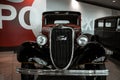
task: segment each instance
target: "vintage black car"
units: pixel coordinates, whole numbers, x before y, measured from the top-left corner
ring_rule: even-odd
[[[113,51],[113,56],[119,59],[120,59],[119,55],[120,57],[120,16],[106,16],[108,17],[103,17],[95,20],[95,31],[96,39],[107,48],[112,51]]]
[[[89,34],[82,34],[81,31],[81,14],[80,12],[68,11],[48,11],[50,12],[45,12],[43,13],[42,26],[42,30],[36,39],[36,41],[31,41],[22,43],[19,50],[17,54],[17,58],[18,60],[21,64],[21,68],[17,68],[17,72],[21,73],[21,80],[35,80],[33,79],[40,80],[87,80],[106,80],[106,77],[108,74],[109,73],[105,66],[106,56],[105,50],[104,49],[102,45],[95,41],[91,39],[91,35]]]

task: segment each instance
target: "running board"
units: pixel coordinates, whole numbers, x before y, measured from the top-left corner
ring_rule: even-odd
[[[109,75],[109,70],[105,69],[107,70],[52,70],[38,69],[31,69],[17,68],[16,70],[18,73],[32,75],[47,75],[56,76],[54,75],[61,76],[105,76]]]

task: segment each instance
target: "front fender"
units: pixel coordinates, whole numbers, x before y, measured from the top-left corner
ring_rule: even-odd
[[[17,60],[20,62],[28,62],[28,59],[31,58],[35,57],[46,58],[48,55],[49,57],[48,53],[48,49],[44,47],[44,46],[40,48],[37,44],[38,43],[32,42],[24,42],[20,47],[17,53]]]
[[[79,63],[90,63],[94,60],[96,59],[104,56],[105,57],[106,56],[104,48],[98,43],[96,42],[90,42],[92,43],[88,43],[87,45],[82,48],[82,52],[80,53],[78,54],[80,54]]]

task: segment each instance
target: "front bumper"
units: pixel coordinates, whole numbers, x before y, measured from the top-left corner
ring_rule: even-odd
[[[17,68],[16,70],[18,73],[32,75],[47,75],[56,76],[54,75],[61,76],[105,76],[109,75],[109,70],[105,69],[106,70],[52,70],[38,69],[31,69]]]

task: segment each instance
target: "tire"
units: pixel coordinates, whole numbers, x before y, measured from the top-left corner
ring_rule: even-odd
[[[99,64],[93,65],[95,64],[88,64],[90,65],[86,65],[86,69],[91,70],[89,69],[94,69],[92,70],[96,69],[101,70],[106,69],[105,64]],[[86,76],[86,80],[106,80],[106,76]]]
[[[34,75],[31,75],[21,74],[21,80],[34,80]],[[33,64],[29,63],[22,63],[21,66],[21,68],[31,69],[35,68]]]

